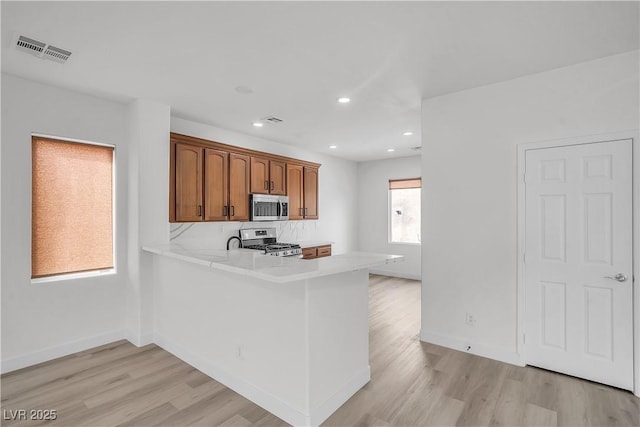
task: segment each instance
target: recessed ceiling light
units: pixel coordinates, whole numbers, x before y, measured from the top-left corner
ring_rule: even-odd
[[[389,148],[388,147],[387,152],[393,152],[396,150],[393,148]]]
[[[336,149],[337,147],[337,145],[329,145],[329,148],[332,149]]]
[[[409,136],[413,135],[413,132],[411,131],[405,131],[404,133],[403,131],[403,136]]]
[[[346,97],[341,97],[337,99],[337,102],[340,103],[345,104],[350,102],[351,100],[350,98]]]
[[[255,127],[263,127],[264,125],[263,123],[259,122],[254,122],[251,124]]]

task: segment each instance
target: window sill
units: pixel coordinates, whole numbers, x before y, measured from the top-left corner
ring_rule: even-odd
[[[421,246],[421,242],[416,242],[418,243],[412,242],[400,242],[390,241],[389,244],[394,245],[400,245],[417,246]]]
[[[52,282],[73,280],[80,279],[116,275],[115,267],[111,269],[108,269],[95,271],[85,272],[76,273],[64,274],[53,276],[38,278],[31,278],[31,284],[40,284]]]

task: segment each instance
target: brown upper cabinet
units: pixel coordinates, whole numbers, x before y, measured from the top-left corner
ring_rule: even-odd
[[[290,194],[290,219],[318,219],[317,200],[318,164],[242,148],[171,132],[170,163],[169,222],[225,221],[248,221],[250,217],[249,193],[256,193],[283,195]]]
[[[287,164],[287,181],[289,201],[289,220],[306,219],[318,219],[318,167],[312,166],[305,166],[294,164]]]
[[[318,168],[305,166],[304,169],[304,215],[305,219],[318,219]]]
[[[229,176],[229,153],[225,151],[204,148],[204,204],[203,221],[224,221],[228,219],[229,194],[228,188]]]
[[[236,153],[230,153],[229,192],[229,209],[228,211],[229,219],[235,221],[248,221],[250,216],[249,193],[250,165],[250,156]]]
[[[194,145],[182,143],[176,143],[172,143],[170,209],[170,222],[226,221],[249,221],[249,188],[250,156]]]
[[[248,196],[249,178],[249,156],[206,148],[205,152],[204,183],[204,210],[203,221],[249,221],[249,200]]]
[[[289,199],[289,219],[293,220],[304,219],[304,209],[303,170],[304,166],[292,164],[287,164],[287,185],[288,189],[287,192]]]
[[[175,160],[175,217],[176,221],[184,221],[189,222],[198,221],[202,221],[203,205],[203,193],[202,189],[203,181],[203,148],[180,143],[175,145],[172,150]]]
[[[286,195],[286,165],[285,161],[271,160],[265,158],[251,156],[251,184],[250,189],[251,193],[260,194]]]

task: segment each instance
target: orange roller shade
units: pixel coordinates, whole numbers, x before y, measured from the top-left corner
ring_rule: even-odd
[[[407,179],[389,180],[389,189],[402,189],[417,188],[421,188],[421,178],[415,178],[411,179]]]
[[[34,136],[32,140],[32,278],[96,270],[114,268],[113,249],[113,169],[114,149],[111,147],[64,141]]]

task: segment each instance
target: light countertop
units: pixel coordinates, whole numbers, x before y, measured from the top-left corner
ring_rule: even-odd
[[[221,270],[254,277],[272,282],[284,283],[351,271],[365,269],[372,267],[396,262],[403,259],[404,256],[361,252],[354,252],[315,259],[305,260],[294,257],[284,257],[265,255],[259,251],[248,249],[219,250],[191,245],[187,246],[176,243],[143,246],[144,251],[208,267],[215,270]]]

